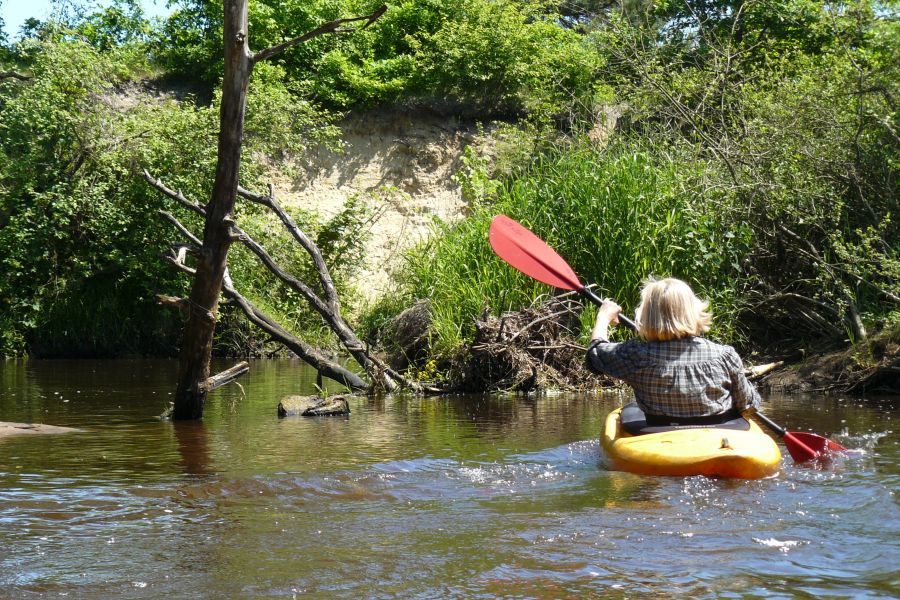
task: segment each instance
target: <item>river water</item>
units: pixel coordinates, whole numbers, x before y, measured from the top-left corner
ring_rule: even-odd
[[[282,395],[314,392],[312,373],[294,361],[257,361],[238,383],[212,392],[202,424],[159,421],[174,388],[175,362],[141,360],[0,362],[0,420],[80,427],[76,434],[0,438],[0,598],[592,598],[690,597],[699,598],[887,598],[900,596],[900,516],[896,397],[862,400],[831,396],[769,396],[763,405],[770,417],[791,429],[826,434],[854,451],[825,467],[795,466],[787,456],[777,477],[758,481],[642,477],[603,469],[598,436],[605,415],[624,400],[619,394],[581,395],[352,399],[350,417],[277,419],[276,406]]]

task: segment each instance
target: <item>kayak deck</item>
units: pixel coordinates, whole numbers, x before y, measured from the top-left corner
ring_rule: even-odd
[[[770,476],[777,472],[781,461],[781,454],[775,441],[751,421],[749,431],[717,428],[713,426],[695,427],[638,435],[629,434],[621,425],[620,415],[623,409],[617,409],[608,415],[601,438],[601,444],[606,453],[611,469],[646,475],[681,476],[701,475],[726,478],[756,479]]]

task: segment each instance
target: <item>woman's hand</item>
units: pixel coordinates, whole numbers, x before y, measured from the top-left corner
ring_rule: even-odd
[[[619,322],[618,316],[622,311],[622,307],[613,301],[606,299],[598,310],[597,319],[598,324],[602,318],[607,325],[612,324],[618,324]]]
[[[601,339],[605,340],[608,339],[608,329],[610,324],[619,324],[618,316],[622,310],[621,306],[610,300],[605,300],[599,308],[597,314],[595,325],[592,332],[591,340]]]

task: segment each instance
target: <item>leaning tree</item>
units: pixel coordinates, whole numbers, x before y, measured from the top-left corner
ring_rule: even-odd
[[[191,201],[145,171],[145,177],[153,186],[202,217],[205,223],[202,239],[192,233],[170,213],[164,213],[186,239],[186,243],[177,245],[169,259],[177,266],[193,276],[190,298],[159,297],[161,301],[180,307],[186,319],[181,349],[176,393],[171,418],[176,419],[201,419],[207,392],[222,379],[210,378],[210,361],[220,295],[224,294],[241,308],[251,321],[316,368],[320,373],[353,389],[392,389],[409,382],[371,355],[342,317],[336,291],[321,254],[312,242],[277,204],[271,187],[267,195],[256,194],[238,187],[244,120],[249,79],[254,65],[315,37],[367,27],[385,13],[388,7],[382,6],[370,14],[331,21],[290,40],[254,53],[248,44],[248,0],[227,0],[224,4],[224,74],[221,100],[217,166],[211,200],[204,206]],[[228,274],[227,259],[229,248],[235,241],[244,244],[284,283],[300,293],[322,317],[348,351],[366,371],[372,381],[368,383],[291,334],[240,294]],[[273,210],[299,244],[310,254],[316,266],[322,293],[318,294],[308,285],[280,268],[264,248],[238,226],[232,214],[238,194]],[[194,257],[194,267],[189,266],[186,261],[188,254]]]

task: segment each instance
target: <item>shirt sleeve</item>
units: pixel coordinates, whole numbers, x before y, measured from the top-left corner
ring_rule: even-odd
[[[604,374],[627,381],[629,374],[634,371],[635,365],[629,350],[629,342],[615,343],[603,339],[593,340],[587,351],[587,365],[589,370],[595,373]]]
[[[761,400],[759,394],[753,385],[749,381],[745,375],[742,361],[736,351],[728,345],[725,355],[726,364],[729,372],[731,383],[731,392],[734,408],[741,411],[751,407],[758,408]]]

